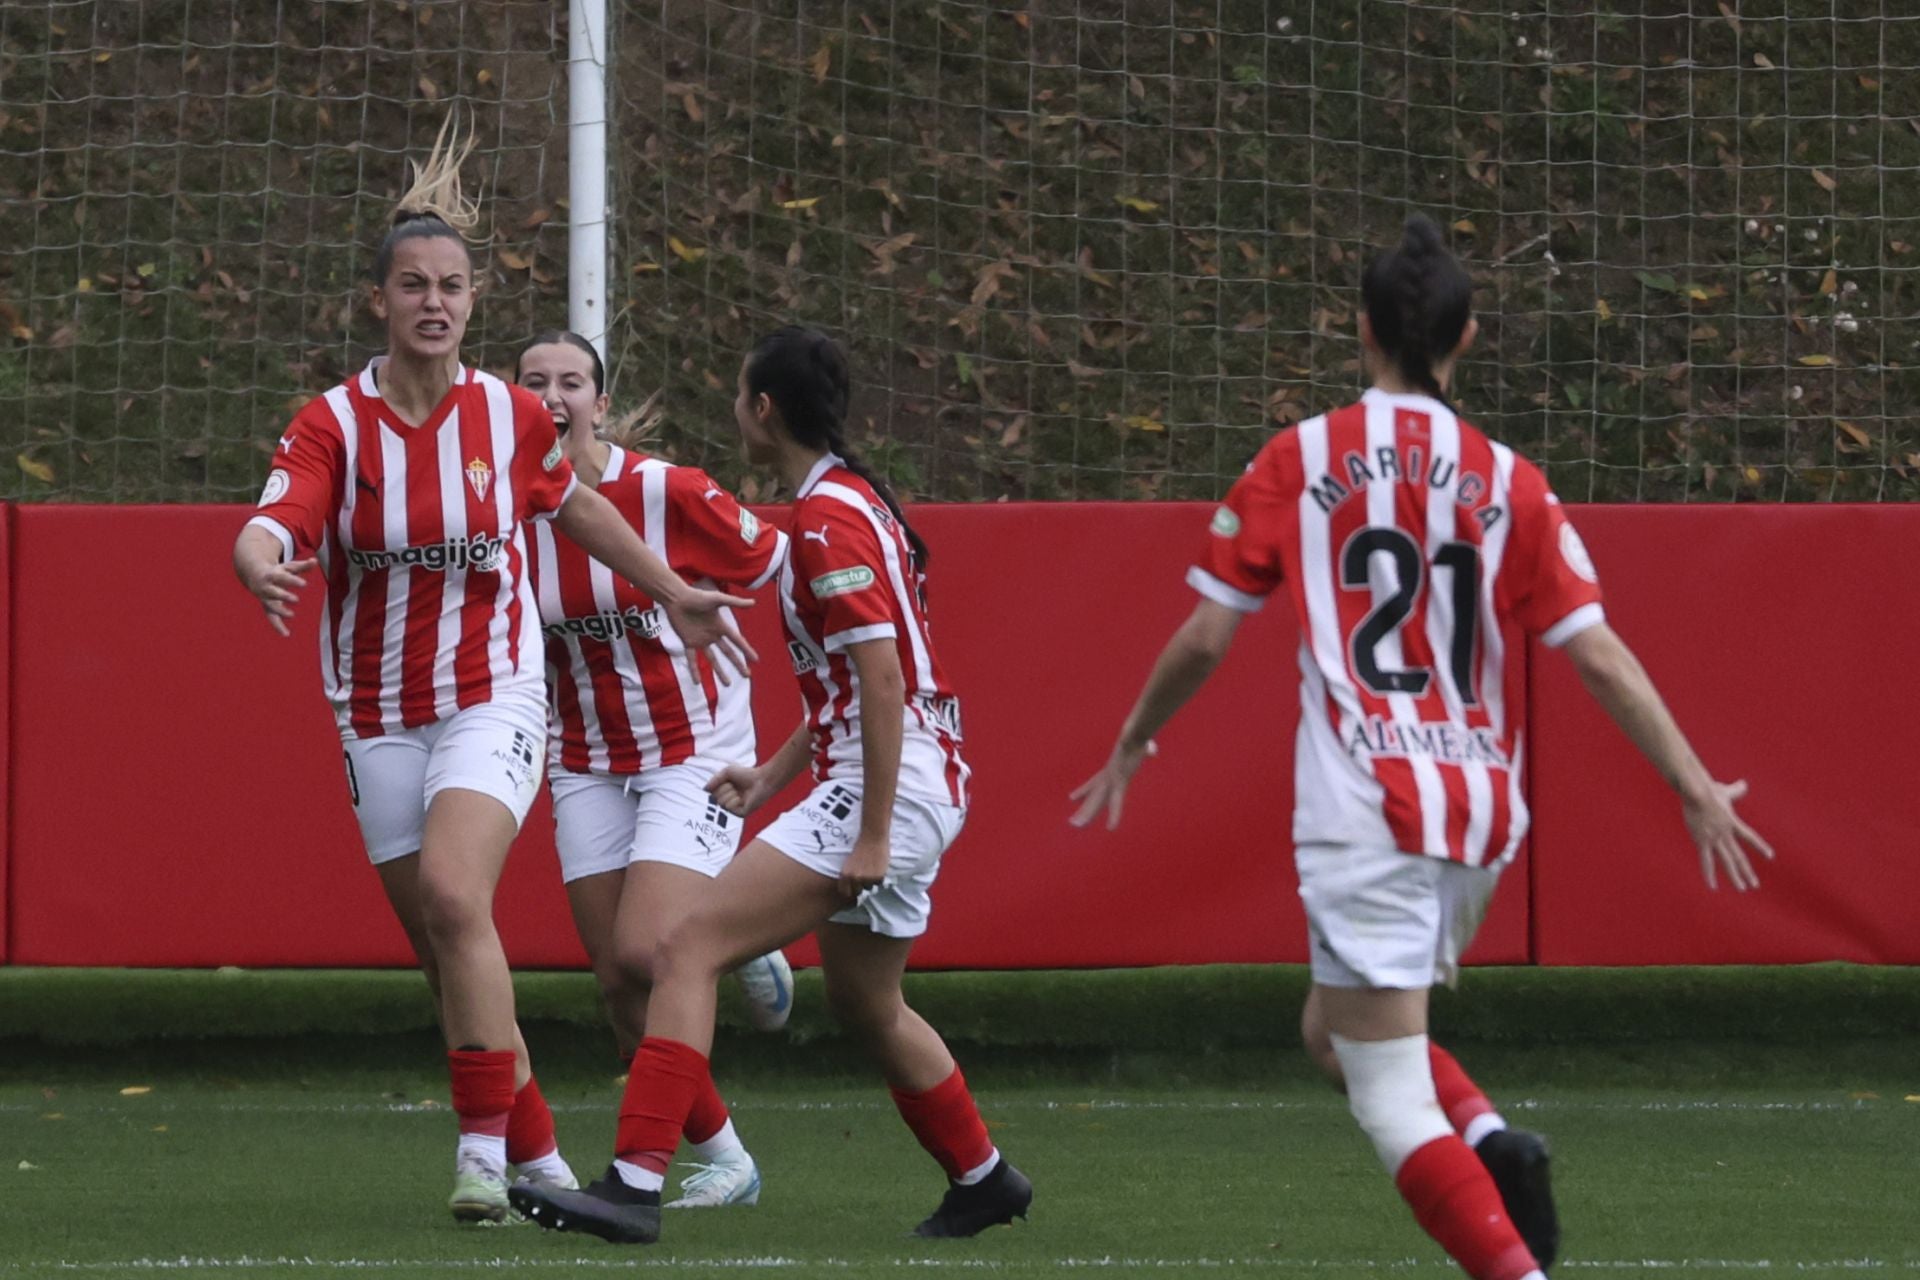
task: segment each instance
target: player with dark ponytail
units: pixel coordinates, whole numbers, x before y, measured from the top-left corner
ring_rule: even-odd
[[[907,1125],[948,1176],[947,1195],[916,1230],[922,1236],[969,1236],[1027,1213],[1032,1185],[998,1153],[945,1041],[905,1001],[900,983],[914,939],[926,930],[939,862],[966,820],[969,772],[961,753],[961,710],[932,645],[924,604],[925,547],[909,528],[885,482],[848,456],[844,425],[851,390],[846,358],[836,343],[818,331],[789,326],[760,341],[742,363],[734,409],[749,460],[777,474],[795,494],[788,555],[780,577],[782,609],[806,707],[805,720],[766,764],[720,769],[706,788],[723,807],[744,817],[812,766],[814,790],[760,833],[689,906],[654,952],[645,1034],[628,1076],[612,1168],[584,1191],[530,1186],[514,1189],[514,1204],[541,1225],[627,1243],[651,1243],[659,1236],[662,1179],[689,1110],[708,1088],[716,978],[736,964],[815,931],[829,1006],[877,1065]]]
[[[1632,653],[1606,623],[1593,563],[1539,469],[1461,419],[1445,398],[1457,361],[1475,339],[1471,279],[1424,216],[1411,218],[1400,244],[1365,268],[1360,333],[1371,386],[1361,401],[1277,434],[1213,514],[1207,548],[1187,577],[1202,598],[1161,654],[1103,769],[1072,795],[1082,803],[1072,822],[1117,824],[1129,783],[1163,727],[1222,660],[1243,617],[1281,591],[1300,621],[1301,716],[1295,750],[1294,854],[1308,923],[1313,986],[1301,1019],[1305,1046],[1336,1083],[1418,1221],[1475,1280],[1542,1280],[1560,1239],[1543,1141],[1508,1126],[1454,1058],[1427,1037],[1428,990],[1452,981],[1499,877],[1527,832],[1520,731],[1526,723],[1523,633],[1567,652],[1589,690],[1678,793],[1710,888],[1722,870],[1739,890],[1758,884],[1745,845],[1772,854],[1733,810],[1746,785],[1717,783],[1698,760]]]

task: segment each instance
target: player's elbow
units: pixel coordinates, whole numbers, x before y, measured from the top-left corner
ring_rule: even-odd
[[[1580,632],[1566,644],[1565,651],[1583,684],[1594,693],[1621,688],[1633,681],[1638,672],[1638,664],[1630,650],[1606,624],[1602,623]]]

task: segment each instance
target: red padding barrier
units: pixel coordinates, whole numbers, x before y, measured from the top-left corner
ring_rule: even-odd
[[[378,965],[411,963],[362,852],[345,793],[336,736],[318,691],[315,588],[291,642],[273,635],[226,567],[244,508],[63,508],[22,509],[18,521],[16,733],[23,744],[15,779],[15,960],[35,964],[216,965]],[[1136,782],[1128,822],[1118,834],[1070,830],[1066,793],[1097,766],[1160,644],[1193,602],[1182,573],[1205,531],[1207,506],[1083,505],[924,507],[914,517],[935,547],[932,585],[935,637],[964,700],[977,804],[941,875],[932,930],[915,953],[922,967],[1092,966],[1305,959],[1304,927],[1289,859],[1290,746],[1296,710],[1293,625],[1280,605],[1248,623],[1234,653]],[[500,889],[498,913],[511,958],[528,967],[578,963],[543,804],[532,815]],[[755,701],[767,750],[791,728],[799,705],[772,606],[752,611],[749,631],[763,655]],[[1510,874],[1473,954],[1481,962],[1519,963],[1527,959],[1525,864]],[[72,606],[79,581],[126,626],[97,626]]]
[[[15,794],[10,752],[14,731],[14,705],[11,695],[12,657],[11,650],[12,628],[10,597],[12,576],[11,539],[14,509],[11,504],[0,503],[0,800],[6,801],[0,811],[0,964],[9,962],[11,900],[10,896],[9,851],[14,820],[14,806],[8,798]]]
[[[1536,958],[1546,964],[1776,963],[1831,960],[1920,963],[1920,806],[1916,806],[1914,719],[1920,705],[1911,656],[1920,618],[1920,508],[1889,506],[1587,507],[1576,518],[1601,573],[1611,622],[1637,651],[1710,770],[1723,781],[1746,777],[1753,790],[1739,810],[1778,849],[1778,862],[1760,866],[1761,890],[1743,895],[1706,890],[1676,799],[1585,694],[1564,658],[1542,653],[1533,662]]]

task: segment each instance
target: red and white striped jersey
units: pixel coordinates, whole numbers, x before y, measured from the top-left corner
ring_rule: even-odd
[[[551,706],[549,752],[552,765],[572,772],[626,775],[699,757],[754,764],[755,743],[748,681],[720,685],[704,657],[690,656],[654,599],[543,523],[532,531],[532,578],[547,646]],[[598,487],[660,558],[689,581],[755,590],[770,580],[784,557],[785,535],[759,520],[699,470],[613,448]]]
[[[970,771],[963,758],[960,706],[934,651],[927,622],[924,575],[918,572],[900,524],[868,483],[846,467],[839,457],[829,453],[815,466],[797,492],[789,532],[789,551],[781,573],[781,598],[792,660],[802,689],[817,781],[860,778],[863,769],[858,675],[845,650],[866,640],[894,639],[905,684],[905,720],[897,794],[957,806],[966,806]]]
[[[316,555],[328,589],[319,640],[324,687],[345,738],[365,738],[436,722],[467,706],[517,697],[541,698],[538,619],[526,575],[522,522],[556,513],[576,483],[549,413],[535,396],[484,372],[460,368],[446,396],[423,423],[410,427],[382,399],[375,374],[386,358],[378,357],[364,371],[303,407],[281,440],[253,523],[278,536],[286,556]]]
[[[1521,785],[1525,716],[1524,636],[1557,646],[1604,619],[1597,577],[1585,548],[1538,468],[1482,434],[1435,399],[1371,391],[1362,402],[1280,433],[1264,447],[1214,516],[1208,547],[1188,582],[1210,600],[1249,613],[1284,582],[1301,625],[1301,717],[1296,746],[1295,841],[1370,845],[1479,865],[1497,865],[1513,857],[1529,823]]]

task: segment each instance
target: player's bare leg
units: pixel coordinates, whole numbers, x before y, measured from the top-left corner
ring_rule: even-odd
[[[646,1033],[636,1053],[621,1106],[615,1161],[604,1176],[577,1193],[514,1190],[512,1203],[544,1227],[593,1234],[617,1243],[650,1243],[658,1238],[663,1179],[692,1109],[712,1086],[709,1065],[719,977],[744,960],[793,941],[825,921],[844,901],[832,880],[806,869],[763,842],[755,841],[742,851],[651,948],[645,940],[616,935],[617,960],[623,968],[652,975]]]
[[[1032,1183],[1000,1155],[989,1136],[962,1073],[939,1033],[905,1002],[901,984],[913,940],[887,937],[859,925],[829,922],[817,929],[828,1001],[835,1016],[881,1070],[901,1115],[919,1142],[941,1166],[950,1184],[939,1207],[915,1229],[918,1235],[932,1237],[968,1236],[1026,1215],[1032,1199]]]
[[[1481,1162],[1453,1131],[1436,1093],[1427,1032],[1427,991],[1316,985],[1313,991],[1344,1080],[1351,1110],[1422,1227],[1476,1280],[1537,1280],[1544,1273],[1504,1210],[1499,1190]]]
[[[1477,1154],[1494,1179],[1511,1220],[1543,1269],[1551,1266],[1558,1252],[1559,1226],[1551,1189],[1549,1153],[1544,1139],[1532,1132],[1510,1129],[1503,1117],[1447,1050],[1429,1040],[1429,1058],[1438,1100],[1456,1134]],[[1344,1093],[1347,1086],[1326,1020],[1320,986],[1312,988],[1303,1008],[1301,1029],[1304,1048],[1337,1089]]]
[[[507,1162],[520,1178],[566,1188],[578,1185],[570,1167],[559,1152],[552,1114],[532,1072],[529,1049],[517,1024],[513,1027],[514,1099],[507,1126]],[[439,972],[425,922],[421,898],[418,854],[411,854],[377,865],[385,894],[410,943],[429,986],[444,1033]]]

